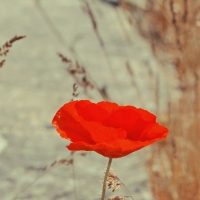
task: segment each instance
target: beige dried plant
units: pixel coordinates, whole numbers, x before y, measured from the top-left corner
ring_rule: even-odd
[[[0,49],[0,57],[6,57],[8,54],[10,50],[10,47],[11,49],[13,43],[18,40],[25,38],[27,36],[16,36],[14,37],[3,45]],[[0,60],[0,68],[3,66],[6,60],[4,58],[1,62]]]
[[[89,79],[86,73],[86,69],[82,66],[81,66],[77,60],[75,63],[75,64],[69,59],[61,54],[60,52],[58,55],[62,60],[62,62],[66,63],[68,65],[67,70],[70,75],[72,75],[72,76],[77,84],[85,89],[86,92],[89,87],[91,89],[94,88],[94,86]]]
[[[119,189],[122,183],[121,182],[117,175],[111,172],[109,172],[107,180],[107,184],[109,189],[112,189],[112,193],[113,192]]]
[[[123,196],[114,196],[116,197],[112,197],[107,200],[125,200],[127,199]]]
[[[200,11],[200,1],[196,0],[155,0],[150,2],[144,10],[140,10],[141,18],[135,19],[139,31],[149,43],[155,56],[160,62],[161,67],[166,70],[169,65],[173,66],[179,85],[176,90],[182,95],[178,103],[169,100],[169,103],[166,124],[170,132],[168,139],[153,146],[153,152],[148,162],[148,166],[152,190],[156,200],[177,200],[181,199],[188,200],[193,199],[200,200],[200,172],[199,170],[200,160],[199,156],[200,146],[197,141],[200,136],[200,106],[199,102],[200,94],[200,59],[199,55],[200,49]],[[128,10],[134,15],[134,9]],[[170,82],[172,77],[168,77]]]

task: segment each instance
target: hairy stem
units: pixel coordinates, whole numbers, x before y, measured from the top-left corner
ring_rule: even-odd
[[[104,179],[102,191],[102,195],[101,200],[104,200],[106,191],[106,183],[109,171],[110,171],[111,164],[112,162],[112,158],[109,158],[109,160],[107,168]]]

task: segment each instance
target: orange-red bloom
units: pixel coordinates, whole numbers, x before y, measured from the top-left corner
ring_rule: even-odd
[[[85,150],[86,151],[94,151],[104,156],[111,158],[117,158],[122,157],[162,139],[166,138],[168,131],[166,127],[159,125],[156,121],[156,116],[143,109],[132,106],[120,106],[115,103],[105,101],[97,103],[93,103],[87,100],[82,100],[78,101],[73,101],[66,104],[60,108],[53,119],[52,123],[55,127],[60,136],[71,141],[71,144],[67,148],[73,151]]]

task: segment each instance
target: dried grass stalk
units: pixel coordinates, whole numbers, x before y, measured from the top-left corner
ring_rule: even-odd
[[[16,36],[14,37],[3,45],[0,49],[0,57],[3,56],[7,56],[7,55],[9,52],[10,48],[11,48],[13,43],[18,40],[25,38],[27,36]],[[6,60],[5,59],[1,61],[0,64],[0,68],[3,66]]]

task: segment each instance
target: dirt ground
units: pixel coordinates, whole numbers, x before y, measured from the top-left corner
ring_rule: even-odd
[[[68,143],[60,137],[51,126],[51,121],[57,109],[72,98],[72,87],[74,80],[66,71],[66,66],[56,54],[60,52],[69,57],[73,57],[69,50],[70,45],[74,47],[82,63],[95,83],[101,88],[106,87],[107,93],[110,99],[121,104],[131,104],[137,106],[143,106],[151,111],[155,111],[155,105],[153,92],[154,86],[148,84],[149,77],[147,68],[151,68],[154,74],[159,73],[158,64],[153,57],[150,48],[134,29],[126,25],[124,31],[119,24],[118,13],[123,18],[123,13],[114,11],[111,7],[97,0],[92,6],[96,16],[100,33],[105,43],[109,61],[105,57],[94,32],[89,17],[84,11],[81,1],[75,0],[41,1],[41,3],[66,42],[63,46],[55,36],[37,8],[34,1],[14,0],[2,1],[0,6],[1,20],[0,25],[1,29],[0,40],[1,45],[16,35],[26,35],[25,39],[18,41],[13,45],[4,65],[0,70],[0,200],[12,200],[24,188],[36,179],[43,172],[43,168],[53,163],[56,159],[67,158],[69,153],[65,147]],[[74,200],[72,166],[59,166],[46,173],[28,189],[21,193],[17,199],[46,200]],[[129,188],[135,200],[153,200],[149,185],[147,173],[144,164],[144,159],[149,151],[149,147],[123,158],[114,160],[113,169]],[[84,157],[75,155],[75,164],[77,195],[77,200],[97,199],[100,195],[103,171],[107,163],[107,159],[95,153],[89,153]],[[131,85],[131,79],[125,67],[127,60],[131,63],[137,78],[135,80],[142,92],[141,97],[149,101],[143,102],[138,100],[137,93]],[[103,100],[96,90],[89,91],[91,101]],[[79,99],[88,99],[81,88],[79,88]],[[129,33],[130,41],[126,39],[125,32]],[[127,194],[122,189],[118,193]]]

